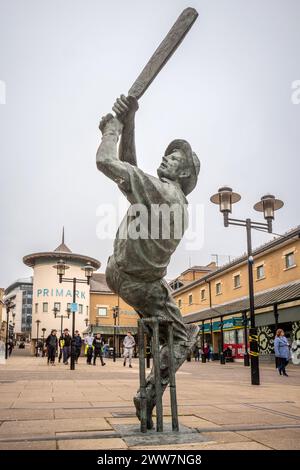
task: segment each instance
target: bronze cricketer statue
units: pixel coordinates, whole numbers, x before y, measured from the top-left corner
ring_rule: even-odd
[[[140,317],[145,319],[156,318],[173,322],[174,371],[182,365],[195,343],[198,329],[195,325],[185,326],[180,311],[172,297],[170,289],[164,278],[171,256],[178,245],[186,228],[186,209],[188,203],[186,197],[196,186],[201,163],[187,141],[180,139],[173,140],[167,147],[155,177],[147,174],[137,166],[134,129],[135,125],[135,114],[138,109],[138,100],[178,46],[196,19],[198,14],[193,8],[187,8],[180,16],[164,40],[158,48],[126,96],[122,95],[116,101],[113,107],[116,116],[109,114],[103,117],[99,126],[102,133],[102,140],[97,153],[97,168],[116,183],[131,205],[118,230],[114,244],[114,254],[109,258],[106,270],[106,277],[109,287],[125,301],[134,308]],[[136,221],[139,215],[133,208],[143,206],[149,214],[155,208],[162,206],[171,208],[174,217],[169,219],[170,233],[169,237],[162,236],[161,230],[151,226],[151,216],[145,221],[141,221],[143,237],[132,236],[132,222]],[[159,333],[160,347],[160,373],[161,385],[163,392],[169,383],[167,327],[169,323],[164,323]],[[147,429],[153,428],[152,413],[156,403],[155,380],[153,369],[146,380],[147,422]],[[175,234],[175,217],[184,214],[181,235]],[[141,420],[141,397],[139,389],[134,399],[137,415]],[[152,334],[150,322],[147,331]],[[167,222],[159,219],[162,224]]]

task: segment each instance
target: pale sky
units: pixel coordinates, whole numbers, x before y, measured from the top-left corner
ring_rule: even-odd
[[[112,249],[113,239],[99,240],[96,233],[101,204],[111,204],[115,207],[123,197],[116,186],[96,169],[95,156],[100,140],[99,118],[110,111],[116,97],[122,93],[126,94],[137,76],[183,9],[190,5],[199,11],[198,19],[184,41],[141,99],[136,121],[138,163],[141,168],[154,175],[167,144],[174,138],[183,138],[189,141],[201,160],[201,169],[197,188],[189,197],[191,210],[197,221],[193,226],[199,237],[198,246],[192,248],[182,241],[169,266],[168,278],[175,277],[191,264],[208,264],[212,254],[238,256],[246,250],[245,229],[234,227],[224,228],[219,209],[208,201],[221,185],[229,185],[243,197],[233,210],[233,217],[264,219],[253,211],[253,205],[266,193],[273,193],[286,204],[276,215],[273,232],[282,233],[299,224],[298,203],[300,196],[299,186],[300,106],[292,103],[292,83],[300,78],[299,48],[300,40],[300,0],[193,0],[109,0],[0,0],[0,91],[6,88],[5,105],[0,95],[1,214],[0,257],[0,286],[5,287],[19,277],[32,275],[32,271],[22,263],[22,257],[32,252],[52,250],[60,243],[61,229],[65,226],[66,242],[72,251],[92,256],[102,261],[102,272]],[[253,233],[253,245],[257,246],[271,239],[273,235]],[[226,256],[220,256],[221,263],[227,261]]]

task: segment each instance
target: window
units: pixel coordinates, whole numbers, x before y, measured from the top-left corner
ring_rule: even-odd
[[[188,297],[188,302],[190,306],[193,302],[193,297],[191,293]]]
[[[290,252],[285,255],[285,268],[287,269],[296,265],[295,261],[295,257],[294,252]]]
[[[257,276],[257,280],[262,279],[266,276],[265,275],[264,265],[259,265],[261,266],[257,266],[256,271]]]
[[[54,309],[58,309],[56,310],[59,311],[61,310],[61,303],[57,302],[58,303],[54,303]]]
[[[107,307],[98,307],[97,310],[97,316],[107,316]]]
[[[86,314],[88,318],[89,312],[89,308],[90,307],[86,306]]]
[[[201,289],[200,294],[201,301],[205,300],[205,289]]]
[[[222,289],[221,282],[217,282],[219,283],[216,283],[216,295],[220,295],[222,293]]]
[[[46,313],[48,312],[48,304],[49,303],[45,302],[43,304],[43,312]]]
[[[38,303],[35,303],[35,313],[38,313]]]
[[[81,304],[79,304],[79,314],[82,314],[83,312],[83,305]]]
[[[240,280],[241,282],[241,278],[239,274],[237,275],[235,275],[234,278],[234,288],[239,288],[241,285]]]
[[[244,342],[244,329],[238,329],[237,332],[237,343],[239,344],[243,344]]]
[[[180,298],[178,301],[178,306],[180,309],[182,305],[182,301]]]

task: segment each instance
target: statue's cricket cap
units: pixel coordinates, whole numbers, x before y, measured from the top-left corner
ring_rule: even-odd
[[[191,146],[187,141],[180,139],[176,139],[171,142],[168,146],[165,152],[165,156],[169,155],[175,150],[179,150],[183,152],[186,156],[188,165],[191,171],[191,173],[189,177],[182,180],[182,188],[185,195],[189,194],[195,187],[197,183],[198,176],[200,169],[200,162],[195,152],[193,152]]]

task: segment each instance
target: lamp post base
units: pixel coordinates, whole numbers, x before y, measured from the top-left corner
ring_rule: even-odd
[[[244,366],[250,366],[249,354],[247,353],[245,353],[244,356]]]

